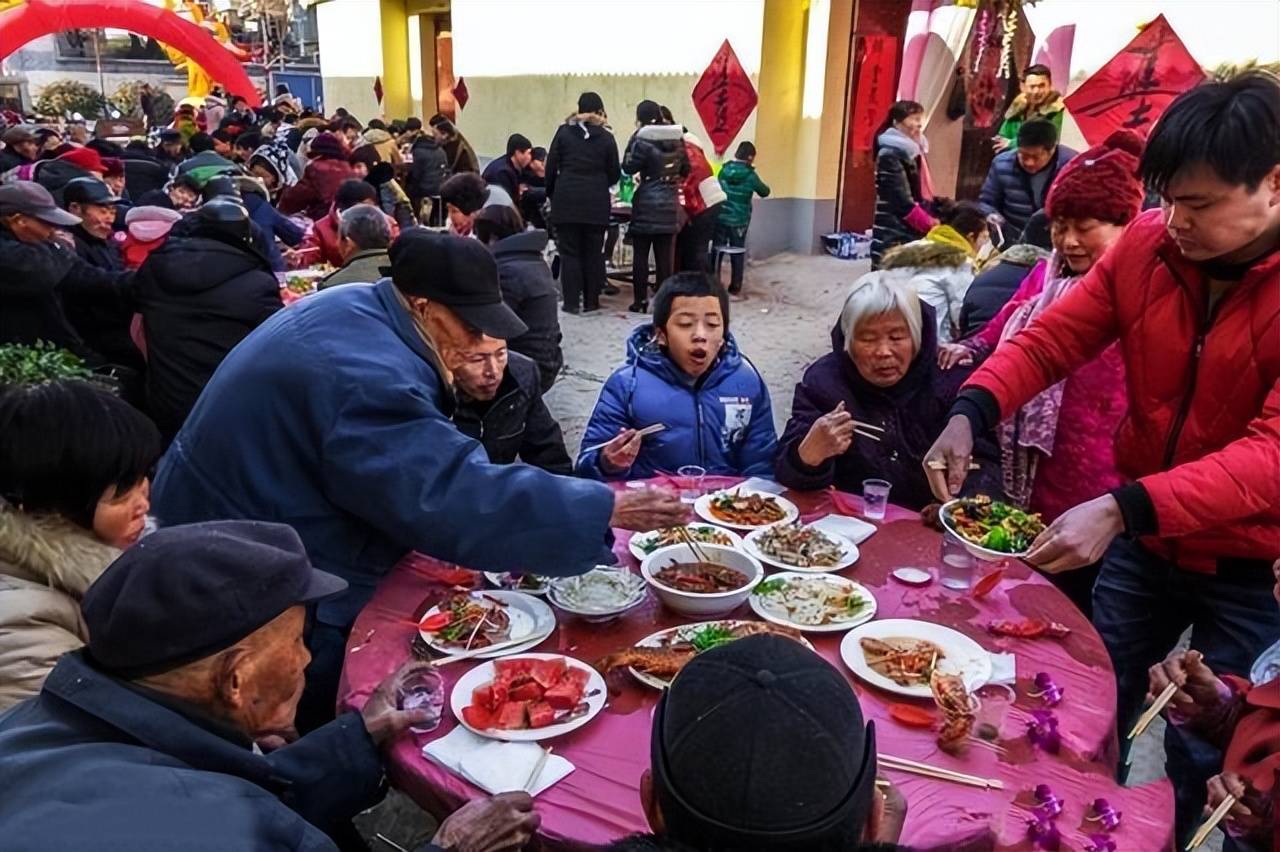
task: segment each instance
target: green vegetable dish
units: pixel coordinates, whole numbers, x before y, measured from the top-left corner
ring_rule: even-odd
[[[967,542],[999,553],[1018,554],[1026,552],[1045,527],[1039,514],[1026,512],[1009,504],[993,500],[985,496],[958,500],[950,510],[947,520],[950,528]]]

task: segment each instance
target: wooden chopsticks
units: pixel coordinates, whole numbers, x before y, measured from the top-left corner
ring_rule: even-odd
[[[1143,714],[1139,718],[1128,735],[1128,739],[1133,739],[1141,735],[1160,713],[1172,698],[1177,689],[1177,685],[1171,681]]]
[[[979,777],[924,763],[890,755],[880,754],[877,758],[881,768],[896,770],[975,787],[1002,790],[1005,784],[999,779]]]
[[[537,780],[540,776],[553,749],[549,747],[541,751],[539,758],[525,783],[522,789],[526,792],[532,794],[535,788]]]
[[[695,540],[688,530],[687,526],[679,526],[677,534],[684,544],[688,546],[696,558],[700,562],[711,562],[711,561]]]
[[[464,651],[431,661],[434,666],[441,666],[473,658],[485,654],[528,642],[531,636],[527,635],[516,639],[510,639],[484,647]]]
[[[876,432],[883,433],[886,431],[884,428],[868,423],[856,420],[852,420],[855,433],[862,436],[878,442],[882,440],[882,435],[873,434]]]
[[[1237,801],[1233,795],[1228,794],[1196,832],[1185,847],[1186,852],[1193,850],[1205,842],[1211,832],[1224,818]]]
[[[642,437],[662,431],[666,429],[665,424],[660,423],[656,423],[637,430],[637,436]],[[614,439],[609,440],[580,450],[579,455],[600,450]]]

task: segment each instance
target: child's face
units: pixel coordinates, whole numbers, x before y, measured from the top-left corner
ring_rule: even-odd
[[[688,297],[681,296],[674,299],[671,313],[664,328],[658,329],[656,335],[659,343],[667,348],[671,358],[683,372],[695,379],[701,377],[710,368],[723,345],[725,336],[724,321],[719,299],[714,296]]]

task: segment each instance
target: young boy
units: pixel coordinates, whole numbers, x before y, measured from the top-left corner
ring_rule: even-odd
[[[728,197],[721,210],[713,245],[743,248],[752,213],[752,196],[769,197],[770,189],[759,177],[753,165],[756,154],[755,146],[749,141],[743,141],[736,150],[735,159],[725,164],[720,171],[719,178],[721,186]],[[745,252],[730,254],[731,272],[731,282],[729,292],[736,295],[742,290],[745,261]],[[716,276],[718,281],[720,262],[722,255],[717,255]]]
[[[654,299],[653,323],[636,327],[627,341],[627,362],[607,379],[582,439],[584,448],[607,442],[602,449],[580,453],[576,465],[577,474],[600,479],[642,479],[695,463],[711,474],[730,475],[769,474],[777,441],[768,389],[753,365],[743,356],[728,329],[729,309],[727,293],[700,272],[683,272],[666,279]],[[636,430],[661,422],[665,430],[641,437]]]

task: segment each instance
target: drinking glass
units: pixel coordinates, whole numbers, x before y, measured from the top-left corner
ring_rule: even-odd
[[[677,468],[677,480],[680,490],[680,498],[682,502],[690,505],[694,504],[703,492],[703,482],[707,472],[703,467],[696,465],[685,465]]]
[[[948,532],[943,535],[940,557],[941,561],[940,582],[944,587],[955,590],[965,590],[971,588],[975,567],[975,558],[958,538]]]
[[[863,512],[865,517],[875,520],[880,520],[885,517],[891,485],[888,481],[880,479],[867,479],[862,482],[863,491],[862,493],[864,505]]]
[[[413,726],[409,729],[415,733],[428,733],[435,730],[440,724],[444,702],[444,690],[442,678],[435,669],[425,669],[415,673],[399,685],[397,692],[397,705],[400,710],[424,709],[428,711],[427,719],[421,724]]]

